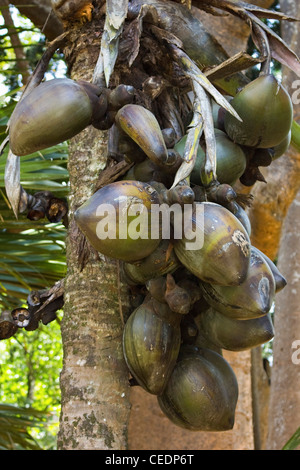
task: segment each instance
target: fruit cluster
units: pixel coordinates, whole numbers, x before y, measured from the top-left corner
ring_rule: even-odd
[[[90,124],[100,129],[109,128],[115,154],[123,156],[132,166],[123,178],[101,188],[75,212],[75,220],[93,247],[101,254],[121,261],[123,277],[134,292],[139,291],[139,303],[125,323],[123,341],[124,357],[134,380],[148,392],[157,396],[161,409],[175,424],[191,430],[222,431],[232,428],[238,395],[238,385],[234,372],[222,355],[222,350],[240,351],[258,346],[272,339],[274,334],[270,311],[276,294],[287,283],[272,261],[250,243],[251,225],[245,209],[233,186],[239,180],[246,185],[252,185],[260,177],[259,166],[267,165],[284,153],[289,144],[293,113],[291,101],[287,93],[271,74],[263,74],[242,89],[230,102],[241,118],[242,122],[220,107],[214,106],[217,180],[206,186],[200,177],[206,159],[205,140],[201,139],[194,167],[189,176],[173,188],[174,177],[181,165],[187,136],[176,142],[171,129],[161,129],[154,114],[142,106],[133,103],[133,90],[121,86],[111,93],[66,79],[41,84],[18,104],[10,122],[10,146],[17,155],[23,155],[68,139]],[[183,221],[169,213],[167,237],[159,219],[154,236],[153,217],[154,207],[184,208],[189,205],[192,232],[202,234],[202,242],[199,246],[188,249],[190,238],[184,231],[181,237],[173,236]],[[47,115],[43,104],[50,100],[56,100],[63,114],[60,119]],[[129,233],[133,225],[136,229],[137,237]],[[113,217],[107,218],[111,206],[114,210]],[[138,204],[141,208],[138,212],[133,210]],[[53,132],[49,132],[49,125],[53,126]]]
[[[222,355],[222,350],[240,351],[258,346],[273,339],[274,333],[270,312],[276,294],[287,283],[271,260],[250,243],[251,227],[246,211],[238,202],[238,197],[232,187],[239,178],[249,185],[256,181],[259,167],[268,154],[267,164],[284,153],[289,144],[292,119],[292,108],[290,98],[272,75],[262,75],[243,89],[230,103],[243,116],[242,123],[220,108],[215,116],[217,152],[217,183],[205,188],[201,180],[201,168],[205,161],[205,144],[200,145],[195,166],[190,176],[190,184],[183,183],[172,189],[168,189],[173,176],[179,165],[187,137],[183,137],[170,151],[167,147],[165,135],[171,135],[161,131],[154,116],[147,110],[136,105],[129,104],[119,110],[116,116],[116,130],[122,137],[122,146],[129,135],[133,142],[127,141],[125,157],[135,163],[124,178],[97,191],[75,214],[77,223],[96,249],[101,253],[122,260],[124,277],[129,285],[141,288],[141,304],[137,306],[125,324],[123,340],[124,357],[135,381],[148,392],[157,396],[159,405],[168,418],[176,424],[190,430],[221,431],[232,429],[238,394],[238,386],[234,372]],[[150,208],[152,204],[192,204],[193,210],[191,214],[193,227],[203,232],[203,243],[199,249],[187,249],[188,238],[175,239],[174,234],[178,220],[171,217],[173,239],[150,239],[151,218],[148,222],[149,233],[138,240],[117,238],[113,240],[96,238],[96,211],[100,204],[117,203],[125,197],[129,200],[127,211],[138,201]],[[199,220],[196,215],[200,205],[205,217]],[[141,148],[145,155],[141,158]]]

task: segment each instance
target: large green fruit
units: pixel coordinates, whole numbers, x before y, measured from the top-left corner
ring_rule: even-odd
[[[211,341],[220,348],[232,351],[240,351],[250,349],[270,341],[274,336],[274,330],[270,314],[267,314],[259,318],[244,320],[239,320],[227,317],[210,307],[208,310],[200,314],[196,322],[199,326],[199,328],[206,338]]]
[[[118,127],[123,131],[142,149],[149,159],[158,165],[161,166],[168,164],[168,154],[163,135],[158,122],[154,114],[142,106],[134,104],[128,104],[121,108],[118,112],[115,119]]]
[[[207,202],[195,203],[192,215],[193,230],[196,235],[194,243],[187,238],[191,236],[184,233],[183,238],[174,240],[174,247],[175,253],[183,265],[198,278],[206,282],[225,286],[240,285],[246,278],[250,260],[250,242],[247,232],[241,223],[229,210],[218,204]]]
[[[224,132],[218,129],[215,129],[216,149],[216,160],[217,158],[216,166],[217,180],[221,183],[225,183],[231,185],[235,183],[244,172],[246,168],[246,157],[241,147],[230,140]],[[201,174],[201,170],[205,163],[206,154],[204,149],[199,144],[195,166],[191,174],[191,182],[198,185],[202,185],[200,174]],[[174,147],[182,157],[187,137],[188,136],[184,136]]]
[[[243,283],[237,286],[228,286],[214,285],[207,283],[201,283],[202,292],[205,299],[209,305],[219,312],[231,318],[243,320],[260,317],[266,314],[270,311],[275,295],[275,281],[271,269],[263,257],[258,254],[255,250],[251,249],[250,266],[246,278]]]
[[[245,146],[263,148],[271,148],[280,144],[287,136],[291,128],[293,117],[293,107],[290,97],[287,92],[272,74],[268,75],[262,75],[248,84],[231,100],[231,105],[242,119],[242,123],[226,111],[224,122],[225,130],[229,137],[236,143]]]
[[[152,233],[151,219],[153,205],[159,205],[160,201],[157,191],[149,184],[136,181],[119,181],[107,185],[100,189],[80,207],[74,212],[75,219],[79,227],[96,250],[106,256],[129,262],[140,260],[150,255],[159,245],[161,238],[159,223]]]
[[[270,258],[264,253],[257,248],[252,246],[251,249],[264,259],[268,265],[273,275],[275,283],[275,292],[277,293],[281,291],[287,284],[287,282],[285,278],[278,268]]]
[[[246,230],[250,238],[251,234],[251,223],[247,213],[246,210],[241,207],[238,203],[234,202],[232,202],[233,211],[232,209],[232,211],[235,216],[242,224]]]
[[[126,282],[131,285],[145,284],[148,280],[154,279],[169,273],[173,273],[176,269],[180,267],[181,265],[173,249],[170,249],[171,245],[169,240],[161,240],[158,246],[151,254],[144,258],[133,263],[123,263],[123,272]]]
[[[41,83],[18,103],[11,117],[9,132],[10,148],[15,155],[22,156],[50,147],[71,138],[81,131],[91,123],[93,118],[93,103],[89,94],[90,89],[97,92],[97,88],[85,82],[76,82],[73,80],[65,78],[58,78]],[[96,93],[94,98],[97,99]]]
[[[131,314],[126,323],[123,334],[123,346],[124,356],[129,369],[139,384],[147,391],[152,394],[158,395],[162,393],[165,387],[176,362],[178,355],[181,341],[180,326],[180,315],[171,311],[167,305],[159,302],[152,298],[146,301]]]
[[[224,431],[232,429],[234,423],[235,411],[238,395],[238,384],[234,373],[230,365],[221,355],[214,351],[190,345],[186,345],[181,348],[178,359],[163,394],[158,397],[158,402],[165,415],[176,425],[194,431]]]
[[[275,160],[285,154],[285,153],[288,149],[291,143],[292,132],[290,131],[281,143],[271,149],[270,149],[273,161],[274,160]]]

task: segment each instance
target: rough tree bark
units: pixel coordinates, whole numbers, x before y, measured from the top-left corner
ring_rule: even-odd
[[[274,360],[271,377],[271,385],[268,428],[269,432],[266,443],[266,450],[280,450],[298,428],[300,424],[300,392],[299,388],[300,370],[299,354],[300,348],[300,310],[299,306],[300,278],[299,268],[300,264],[300,191],[291,205],[283,225],[278,261],[278,266],[281,271],[287,274],[288,283],[285,289],[278,294],[276,301],[275,319],[274,323],[276,334],[274,340],[273,352]]]
[[[66,279],[66,289],[62,332],[64,356],[63,369],[61,375],[62,407],[60,430],[58,438],[58,448],[66,450],[127,449],[127,423],[130,411],[128,372],[124,362],[122,350],[122,334],[123,326],[119,300],[122,296],[122,310],[126,311],[126,290],[119,284],[117,262],[97,258],[93,251],[88,253],[87,263],[82,270],[79,259],[82,254],[81,236],[73,221],[73,210],[91,195],[96,178],[101,170],[105,153],[105,142],[99,133],[87,128],[87,131],[75,139],[70,147],[69,169],[70,173],[70,224],[67,242],[68,273]],[[73,74],[78,78],[78,72]]]
[[[58,448],[66,450],[119,449],[127,449],[127,423],[130,411],[128,372],[123,358],[121,337],[123,328],[122,317],[128,307],[127,290],[119,283],[118,266],[116,262],[99,257],[83,243],[83,239],[73,219],[74,210],[86,200],[93,193],[97,179],[106,162],[107,133],[90,127],[73,139],[70,145],[68,170],[70,174],[70,221],[67,242],[67,258],[68,270],[66,281],[64,315],[62,323],[62,334],[64,354],[64,360],[61,378],[62,402],[61,423],[58,438]],[[99,30],[102,21],[95,18],[94,22],[81,25],[80,30],[75,27],[65,51],[68,63],[72,63],[71,72],[72,78],[90,81],[99,50],[100,39]],[[82,269],[82,257],[84,251],[86,258]],[[122,312],[120,312],[120,298],[122,298]]]

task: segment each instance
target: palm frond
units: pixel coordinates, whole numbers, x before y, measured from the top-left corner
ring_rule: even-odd
[[[61,224],[50,224],[46,218],[38,221],[30,221],[25,214],[21,214],[16,218],[5,193],[4,175],[8,150],[5,149],[0,160],[0,302],[0,308],[10,309],[16,307],[26,300],[30,290],[38,290],[49,288],[65,275],[66,270],[65,253],[65,244],[66,228]],[[29,193],[33,194],[39,191],[50,191],[58,197],[66,197],[68,193],[68,183],[69,177],[67,169],[68,151],[67,142],[28,156],[21,157],[21,185]]]
[[[300,426],[293,435],[287,442],[284,446],[282,450],[296,450],[300,445]]]
[[[30,433],[28,429],[44,427],[47,419],[49,415],[47,413],[31,408],[24,408],[8,404],[0,404],[0,450],[42,450],[39,444]]]

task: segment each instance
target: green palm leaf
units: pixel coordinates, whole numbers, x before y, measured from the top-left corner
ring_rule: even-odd
[[[38,428],[46,426],[46,419],[49,415],[47,413],[36,410],[32,408],[22,408],[14,405],[0,404],[0,450],[42,450],[41,448],[29,431],[30,428]]]
[[[282,450],[296,450],[300,445],[300,426],[297,430],[284,446]]]
[[[14,308],[25,302],[30,291],[49,288],[60,279],[65,276],[66,271],[65,252],[65,242],[66,228],[61,224],[50,224],[47,219],[36,221],[30,221],[25,214],[19,214],[17,220],[6,197],[4,177],[8,148],[6,148],[0,160],[0,304],[0,308]],[[26,191],[31,194],[40,191],[50,191],[58,197],[66,197],[68,193],[68,173],[67,169],[68,151],[67,142],[21,158],[21,184]]]
[[[51,287],[55,282],[65,276],[66,271],[64,237],[65,239],[65,228],[56,224],[49,224],[39,229],[33,229],[14,233],[6,228],[0,232],[0,287],[1,291],[0,306],[7,308],[7,304],[11,304],[11,308],[19,305],[21,300],[25,300],[31,290],[38,290]],[[55,229],[51,232],[51,226]],[[20,221],[20,230],[22,226]]]

